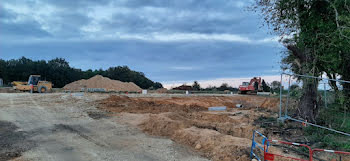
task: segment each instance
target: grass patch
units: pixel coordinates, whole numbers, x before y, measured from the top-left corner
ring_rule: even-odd
[[[350,151],[350,137],[327,130],[315,127],[309,126],[309,127],[305,128],[305,132],[306,136],[310,141],[314,143],[314,146],[317,146],[317,148],[329,149],[345,151]],[[344,117],[344,112],[343,110],[339,110],[336,105],[333,105],[333,106],[326,109],[322,109],[317,120],[318,120],[317,124],[343,132],[350,133],[350,118],[349,114],[345,116],[345,120]]]

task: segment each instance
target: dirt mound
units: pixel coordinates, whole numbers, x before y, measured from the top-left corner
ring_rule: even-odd
[[[167,93],[168,91],[168,89],[164,88],[160,88],[154,91],[157,93]]]
[[[225,106],[229,108],[236,108],[236,104],[242,104],[245,110],[246,109],[250,109],[260,107],[274,111],[277,111],[279,106],[279,98],[275,98],[256,96],[202,96],[196,96],[194,97],[172,97],[168,98],[164,97],[146,98],[139,98],[139,100],[153,101],[162,104],[174,104],[178,105],[197,106],[204,107],[221,106]]]
[[[182,120],[174,120],[170,118],[167,116],[171,113],[165,113],[163,114],[151,115],[148,120],[146,120],[141,124],[139,125],[143,131],[149,134],[159,136],[164,136],[171,137],[177,130],[187,128],[192,126],[189,123]]]
[[[201,114],[192,113],[187,115],[184,113],[166,113],[151,115],[148,120],[146,120],[138,126],[145,132],[152,135],[169,137],[176,142],[189,146],[202,153],[207,157],[211,158],[215,161],[220,161],[225,160],[229,161],[234,160],[249,160],[249,151],[251,134],[254,127],[250,125],[243,125],[231,123],[235,121],[223,115],[206,114],[201,112]],[[193,118],[190,118],[192,114]],[[212,118],[209,116],[215,116]]]
[[[73,82],[64,86],[63,89],[68,90],[79,91],[83,89],[84,88],[96,88],[103,89],[106,91],[117,91],[138,92],[142,91],[142,89],[132,82],[122,82],[117,80],[113,80],[106,77],[104,77],[100,75],[97,75],[87,80],[84,79]]]
[[[199,106],[193,105],[180,105],[173,103],[165,103],[160,101],[150,100],[145,100],[141,98],[130,98],[126,96],[112,96],[106,99],[105,99],[100,102],[100,108],[104,109],[110,112],[118,112],[139,113],[150,113],[154,114],[168,112],[172,112],[183,111],[187,112],[194,111],[202,111],[207,110],[207,108]]]
[[[138,126],[145,131],[151,135],[166,136],[170,136],[177,130],[183,128],[195,127],[203,129],[210,129],[221,133],[227,135],[244,138],[251,139],[252,135],[252,131],[253,131],[255,127],[252,122],[247,119],[237,119],[243,117],[231,118],[230,113],[220,114],[216,114],[204,112],[193,112],[189,113],[185,112],[171,112],[169,113],[163,113],[155,115],[151,115],[148,120],[144,120],[144,122]]]
[[[270,117],[269,109],[277,108],[279,103],[278,99],[254,96],[245,96],[223,97],[211,96],[189,97],[151,97],[132,98],[125,96],[112,96],[101,101],[99,107],[110,112],[124,113],[133,113],[132,115],[138,115],[143,119],[138,120],[137,116],[130,118],[121,119],[126,122],[131,121],[142,130],[150,135],[163,136],[171,138],[176,142],[190,146],[190,147],[215,161],[228,160],[249,160],[249,148],[251,144],[252,133],[254,129],[260,130],[255,125],[255,120],[262,116]],[[212,112],[207,109],[212,106],[227,106],[228,110],[224,112]],[[243,104],[245,108],[235,108],[236,104]],[[130,114],[125,114],[126,118]],[[262,106],[265,108],[256,108]],[[123,114],[118,115],[123,117]]]
[[[216,131],[207,129],[201,129],[194,127],[190,127],[192,128],[183,129],[176,131],[172,138],[178,142],[192,147],[196,150],[204,153],[204,155],[217,161],[230,161],[234,160],[239,161],[249,161],[249,151],[251,140],[243,138],[240,138],[222,134]]]
[[[279,98],[265,98],[264,102],[259,106],[263,108],[274,109],[271,107],[278,107],[278,106],[280,102]]]

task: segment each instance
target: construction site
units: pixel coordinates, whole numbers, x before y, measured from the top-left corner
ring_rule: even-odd
[[[0,161],[210,161],[350,161],[350,0],[229,0],[225,1],[205,0],[2,0],[0,7]]]
[[[0,152],[0,160],[79,160],[182,160],[245,161],[264,158],[264,160],[293,160],[298,159],[311,160],[307,150],[298,149],[295,145],[290,146],[287,142],[296,144],[309,142],[303,134],[304,124],[293,122],[286,122],[282,125],[278,120],[280,103],[285,104],[287,99],[274,96],[251,94],[218,94],[208,93],[194,94],[186,93],[180,94],[165,90],[145,91],[133,83],[126,83],[114,80],[99,75],[86,80],[79,80],[66,85],[61,89],[55,89],[47,88],[45,92],[40,90],[34,90],[35,85],[25,91],[26,83],[14,82],[18,84],[11,88],[3,88],[0,99],[0,111],[1,125],[0,144],[3,148]],[[243,85],[252,85],[256,82],[261,83],[261,79],[253,78],[250,83],[243,83],[240,89],[242,93],[249,88]],[[340,157],[321,154],[314,158],[314,160],[327,160]],[[273,140],[283,140],[286,145],[272,146]],[[318,148],[319,144],[310,142],[307,147]],[[266,159],[266,154],[273,154],[275,159]],[[350,160],[347,156],[342,156],[341,160]],[[296,101],[290,100],[289,104],[296,104]],[[36,77],[31,75],[29,82]],[[263,149],[269,147],[268,151]],[[42,84],[39,80],[37,84]]]

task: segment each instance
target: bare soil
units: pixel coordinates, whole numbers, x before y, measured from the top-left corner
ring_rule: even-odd
[[[253,121],[263,116],[268,117],[273,116],[275,112],[270,112],[277,110],[279,100],[275,98],[271,98],[255,96],[236,96],[226,97],[220,96],[176,97],[163,98],[165,97],[155,97],[151,98],[147,97],[136,98],[132,98],[124,96],[112,96],[99,102],[99,108],[119,116],[121,121],[137,126],[145,132],[152,135],[167,137],[178,143],[189,146],[194,150],[215,161],[224,160],[230,161],[233,160],[249,160],[249,155],[253,130],[258,128]],[[227,106],[229,110],[221,112],[209,112],[207,108],[212,106]],[[244,108],[235,108],[236,104],[242,104]]]
[[[109,117],[108,112],[99,110],[95,106],[97,100],[105,99],[109,94],[80,93],[61,93],[37,94],[21,93],[17,94],[1,93],[0,96],[0,161],[6,160],[21,161],[102,161],[118,160],[116,161],[143,161],[166,160],[201,161],[207,161],[207,159],[200,156],[190,149],[165,138],[146,135],[137,128],[118,122],[116,117]]]
[[[19,91],[14,90],[13,87],[0,87],[0,93],[19,93]]]
[[[21,153],[35,147],[35,143],[29,139],[30,133],[22,131],[17,131],[18,127],[14,124],[10,122],[4,121],[0,121],[0,161],[8,160],[21,156]]]

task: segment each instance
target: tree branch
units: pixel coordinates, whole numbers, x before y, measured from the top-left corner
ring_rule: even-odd
[[[300,60],[300,63],[302,63],[306,61],[306,58],[303,52],[298,48],[294,45],[287,45],[286,48],[292,52],[292,54]]]
[[[340,36],[344,37],[345,38],[350,40],[350,37],[347,36],[342,33],[341,27],[339,23],[339,15],[338,11],[334,5],[335,4],[333,4],[328,0],[326,1],[329,2],[333,9],[335,13],[335,17],[336,21],[337,29],[339,32]]]

